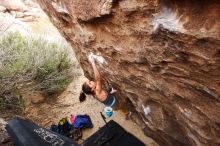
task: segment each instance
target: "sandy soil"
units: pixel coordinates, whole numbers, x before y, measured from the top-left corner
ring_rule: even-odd
[[[84,81],[86,80],[84,76],[79,76],[77,79],[68,86],[67,90],[62,93],[56,100],[54,99],[47,99],[49,100],[42,102],[44,103],[33,104],[30,99],[33,97],[27,96],[25,97],[26,105],[25,113],[26,117],[27,118],[40,125],[45,127],[49,127],[53,123],[58,123],[59,120],[64,117],[70,117],[71,114],[88,114],[91,118],[94,125],[94,128],[85,130],[83,132],[83,139],[85,139],[91,135],[104,125],[104,121],[102,119],[99,112],[103,112],[104,105],[99,102],[95,99],[91,97],[87,97],[86,101],[82,103],[79,102],[78,97],[81,90],[81,86]],[[116,121],[117,122],[128,131],[133,134],[146,144],[146,145],[151,146],[156,146],[157,144],[150,138],[145,136],[142,131],[135,123],[130,120],[125,120],[125,118],[121,111],[116,111],[111,118],[108,118],[107,121],[111,120],[112,119]]]

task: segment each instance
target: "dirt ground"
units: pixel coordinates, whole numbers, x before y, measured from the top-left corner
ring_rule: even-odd
[[[83,139],[85,139],[91,135],[104,125],[104,122],[100,115],[100,112],[103,112],[104,105],[100,103],[95,99],[91,97],[87,97],[86,101],[82,103],[79,102],[78,98],[81,88],[82,83],[86,80],[84,76],[80,76],[74,80],[62,94],[56,99],[49,99],[41,103],[34,104],[32,99],[37,100],[36,98],[41,98],[40,96],[38,97],[35,95],[34,97],[28,96],[25,97],[26,105],[25,114],[26,118],[27,118],[40,125],[44,127],[50,127],[50,125],[54,123],[57,124],[60,119],[64,117],[70,117],[71,114],[75,115],[78,114],[87,114],[90,116],[94,126],[92,129],[88,129],[83,131]],[[108,118],[107,121],[112,119],[119,123],[123,127],[128,131],[133,134],[146,144],[146,145],[151,146],[156,146],[157,144],[150,138],[145,136],[141,129],[133,122],[130,120],[125,120],[124,116],[121,111],[116,111],[111,118]]]

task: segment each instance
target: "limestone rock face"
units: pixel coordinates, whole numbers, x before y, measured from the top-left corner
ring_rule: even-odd
[[[109,80],[117,91],[118,96],[122,97],[131,106],[130,108],[138,114],[135,117],[136,122],[141,126],[146,135],[154,139],[159,145],[170,146],[187,146],[191,145],[196,146],[215,146],[220,145],[220,35],[220,0],[205,0],[201,1],[183,0],[98,0],[39,0],[40,5],[60,32],[72,46],[83,69],[86,76],[89,78],[93,76],[92,68],[88,61],[87,56],[91,52],[104,58],[107,64],[99,64],[99,66],[102,76]]]

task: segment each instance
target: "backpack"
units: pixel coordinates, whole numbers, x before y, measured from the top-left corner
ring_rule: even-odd
[[[84,128],[93,128],[93,125],[91,120],[89,116],[87,115],[77,115],[75,118],[73,126],[75,128],[81,129]]]
[[[67,120],[67,118],[63,118],[59,121],[58,126],[58,133],[62,134],[63,135],[68,135],[71,130],[71,126],[69,124]]]
[[[82,133],[81,129],[75,129],[70,125],[69,125],[71,129],[70,131],[69,128],[65,128],[68,126],[65,126],[67,125],[62,123],[64,122],[65,124],[65,119],[64,117],[63,119],[61,119],[58,125],[52,124],[50,128],[51,131],[52,129],[52,131],[63,135],[74,139],[76,141],[80,139],[81,137],[82,139]]]

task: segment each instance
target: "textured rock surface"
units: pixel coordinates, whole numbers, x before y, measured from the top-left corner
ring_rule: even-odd
[[[4,119],[0,118],[0,145],[3,146],[13,146],[14,145],[9,136],[5,128],[5,127],[7,123]]]
[[[143,129],[147,136],[152,137],[158,144],[166,146],[170,145],[177,146],[181,145],[186,146],[192,145],[205,146],[209,145],[214,146],[220,145],[220,35],[220,1],[216,0],[193,1],[191,0],[119,0],[52,0],[39,0],[40,5],[48,15],[53,23],[72,46],[83,69],[86,76],[91,78],[92,74],[92,70],[91,66],[88,62],[87,57],[90,52],[103,56],[108,64],[99,66],[103,76],[110,80],[114,87],[118,90],[118,94],[132,104],[137,113],[136,120]]]

